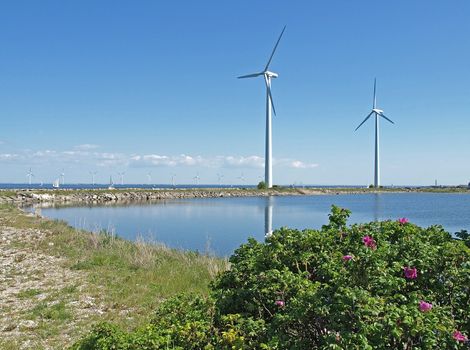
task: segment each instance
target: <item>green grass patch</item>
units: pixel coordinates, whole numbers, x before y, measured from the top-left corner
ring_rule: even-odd
[[[41,291],[37,289],[31,288],[33,289],[26,289],[19,292],[16,296],[20,299],[29,299],[41,294]]]

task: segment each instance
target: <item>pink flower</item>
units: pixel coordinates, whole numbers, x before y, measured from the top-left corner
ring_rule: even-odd
[[[416,279],[417,277],[417,269],[413,267],[414,268],[408,267],[404,267],[404,274],[407,279]]]
[[[403,225],[409,222],[409,221],[408,219],[403,217],[403,218],[398,219],[398,222]]]
[[[459,331],[456,330],[453,334],[454,335],[452,335],[454,339],[460,342],[466,342],[468,340],[467,336],[466,336]]]
[[[283,307],[285,306],[285,302],[282,300],[276,300],[275,303],[276,306]]]
[[[347,262],[348,261],[352,259],[353,257],[350,255],[344,255],[342,258],[342,260]]]
[[[422,312],[429,312],[432,308],[433,307],[431,303],[426,302],[422,300],[419,303],[419,310]]]
[[[362,240],[365,246],[366,246],[374,250],[376,249],[376,243],[374,239],[370,236],[367,235],[363,237]]]

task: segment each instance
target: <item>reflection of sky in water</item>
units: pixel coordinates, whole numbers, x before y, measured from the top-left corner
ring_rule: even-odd
[[[210,250],[219,255],[228,255],[251,235],[261,241],[272,224],[273,230],[282,226],[297,228],[317,228],[328,222],[328,214],[332,204],[352,210],[351,223],[390,219],[395,220],[400,217],[407,217],[413,222],[423,226],[441,224],[451,232],[470,228],[470,195],[462,194],[451,194],[412,193],[408,194],[381,194],[301,196],[261,198],[222,198],[167,201],[155,204],[144,204],[125,206],[47,208],[41,209],[44,216],[65,220],[76,227],[92,230],[113,228],[119,236],[133,240],[138,236],[155,241],[162,242],[172,247],[204,251],[210,246]]]

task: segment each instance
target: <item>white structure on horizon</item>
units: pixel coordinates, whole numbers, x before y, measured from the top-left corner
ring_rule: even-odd
[[[124,185],[124,178],[125,172],[117,172],[117,173],[120,177],[121,186],[122,185]]]
[[[64,185],[65,181],[65,176],[64,169],[62,169],[62,173],[60,174],[61,184]]]
[[[240,79],[245,78],[251,78],[260,76],[264,76],[267,91],[266,98],[266,135],[265,158],[265,182],[268,188],[272,188],[272,122],[271,107],[275,116],[276,113],[271,92],[271,82],[272,78],[277,78],[279,74],[269,71],[268,69],[275,52],[283,34],[286,28],[285,25],[275,45],[271,55],[263,71],[258,73],[251,74],[237,77]]]
[[[28,177],[29,186],[30,185],[32,184],[32,177],[34,177],[34,175],[31,168],[29,168],[29,171],[26,176]]]
[[[89,172],[92,177],[92,185],[95,185],[95,176],[97,173],[97,171],[91,171]]]
[[[356,132],[373,114],[375,117],[375,156],[374,179],[374,187],[380,187],[380,169],[379,146],[379,117],[381,117],[393,124],[395,123],[383,114],[383,110],[376,108],[376,79],[374,79],[374,85],[373,106],[371,112],[367,116],[355,130]]]
[[[195,177],[192,178],[195,180],[196,185],[200,185],[199,184],[200,177],[198,173]]]
[[[221,186],[221,182],[224,177],[224,176],[225,175],[221,174],[218,173],[217,175],[218,179],[218,184],[220,188]]]

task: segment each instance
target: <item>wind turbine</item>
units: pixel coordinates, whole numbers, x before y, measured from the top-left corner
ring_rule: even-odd
[[[124,180],[123,182],[124,178],[125,172],[118,172],[116,173],[120,176],[121,184],[122,185],[124,184]]]
[[[152,176],[150,172],[146,174],[148,175],[147,176],[149,184],[151,184],[152,180]]]
[[[240,180],[244,185],[245,181],[245,178],[243,174],[243,173],[240,174],[242,175],[236,178],[240,179]]]
[[[193,179],[195,180],[196,184],[196,185],[200,185],[199,184],[200,177],[198,173]]]
[[[379,146],[379,117],[381,117],[393,124],[395,123],[384,115],[383,110],[377,108],[376,103],[376,79],[374,79],[374,85],[373,106],[371,112],[367,116],[355,130],[356,132],[373,114],[375,117],[375,157],[374,180],[374,187],[378,188],[380,185],[380,169]]]
[[[32,177],[34,177],[34,173],[33,175],[32,170],[33,169],[29,168],[29,173],[28,171],[27,176],[29,179],[29,185],[33,184],[32,183]]]
[[[172,180],[172,186],[175,187],[176,187],[175,181],[176,175],[177,174],[172,174],[171,178]]]
[[[217,174],[219,187],[221,187],[221,181],[224,176],[223,174]]]
[[[269,71],[268,69],[276,50],[279,43],[286,28],[285,25],[276,43],[269,59],[263,71],[258,73],[250,74],[238,77],[239,79],[246,78],[252,78],[260,76],[263,76],[265,81],[267,93],[266,96],[266,135],[265,158],[265,181],[268,188],[272,188],[272,122],[271,107],[275,116],[276,113],[271,92],[271,82],[272,78],[277,78],[279,74]]]
[[[62,173],[60,175],[62,185],[64,185],[65,181],[65,176],[64,169],[62,169]]]
[[[95,185],[95,176],[97,173],[97,171],[91,171],[89,172],[92,177],[92,185]]]

